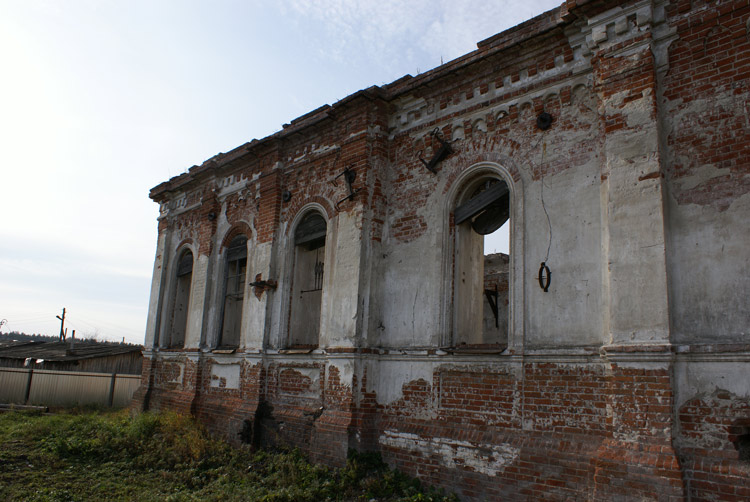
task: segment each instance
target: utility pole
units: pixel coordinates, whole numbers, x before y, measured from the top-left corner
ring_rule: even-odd
[[[64,324],[65,320],[66,310],[67,309],[63,308],[62,313],[62,317],[58,316],[56,316],[61,322],[60,334],[59,335],[60,341],[65,341],[66,336],[66,332],[64,329]]]

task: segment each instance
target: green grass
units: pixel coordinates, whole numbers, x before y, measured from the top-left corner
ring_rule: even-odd
[[[53,415],[25,412],[0,413],[0,500],[51,501],[97,501],[108,500],[161,501],[209,501],[316,502],[328,500],[351,501],[451,501],[457,499],[437,491],[421,487],[419,482],[389,468],[375,454],[352,454],[343,470],[309,464],[299,451],[280,452],[252,451],[248,448],[235,448],[221,441],[210,438],[192,418],[171,413],[152,414],[146,413],[131,417],[125,412],[74,411]]]

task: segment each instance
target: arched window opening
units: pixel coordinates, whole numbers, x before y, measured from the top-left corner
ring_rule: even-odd
[[[247,262],[247,238],[243,236],[237,236],[230,243],[226,252],[223,313],[219,347],[235,347],[239,346],[242,318]]]
[[[188,315],[192,277],[193,263],[193,255],[190,250],[186,250],[182,254],[177,264],[175,291],[172,308],[168,347],[171,348],[180,348],[184,347]]]
[[[327,225],[323,216],[316,212],[311,212],[297,225],[294,235],[294,257],[291,302],[289,344],[291,348],[302,348],[311,349],[317,347],[319,343],[321,306],[325,265],[325,244]]]
[[[457,348],[464,347],[481,348],[500,351],[507,347],[509,312],[509,279],[510,257],[509,249],[510,207],[510,191],[506,181],[488,177],[475,180],[463,191],[464,195],[454,210],[455,238],[454,271],[454,343]]]

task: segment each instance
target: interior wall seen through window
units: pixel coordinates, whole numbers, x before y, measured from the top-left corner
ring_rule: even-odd
[[[454,345],[459,346],[486,346],[501,349],[507,346],[508,330],[510,253],[510,218],[510,192],[506,183],[498,178],[483,178],[470,183],[454,211],[455,235],[454,276]]]

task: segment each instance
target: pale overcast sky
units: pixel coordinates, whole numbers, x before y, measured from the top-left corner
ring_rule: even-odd
[[[92,0],[0,0],[0,286],[0,320],[7,319],[1,330],[56,335],[59,331],[58,313],[66,306],[68,333],[75,328],[77,337],[96,335],[101,339],[143,342],[156,240],[158,206],[147,197],[149,189],[209,157],[279,130],[281,125],[326,103],[331,104],[360,89],[391,82],[408,73],[416,75],[475,49],[477,42],[556,6],[563,0],[496,1],[478,0],[292,0],[288,1]]]

